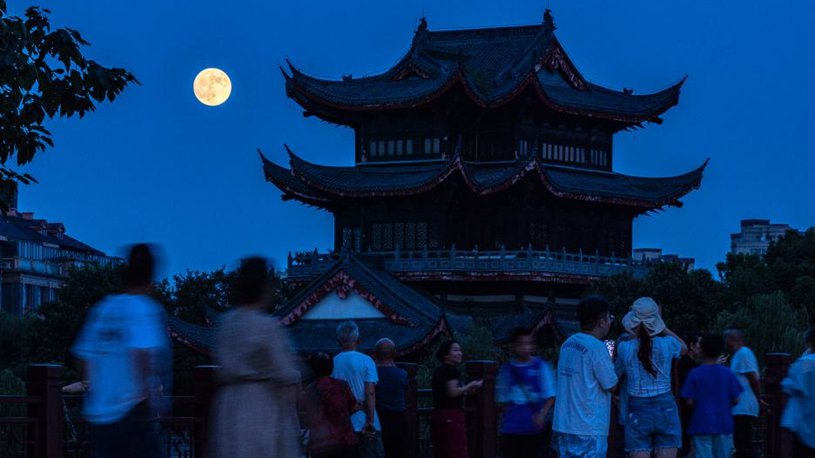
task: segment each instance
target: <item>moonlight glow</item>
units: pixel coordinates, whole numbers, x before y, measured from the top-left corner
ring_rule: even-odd
[[[231,82],[227,74],[221,70],[216,68],[206,68],[199,73],[196,77],[193,84],[193,90],[196,97],[201,103],[210,106],[217,106],[222,104],[229,98],[232,88]]]

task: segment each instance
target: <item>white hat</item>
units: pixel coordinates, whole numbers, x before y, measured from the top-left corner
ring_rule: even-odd
[[[658,305],[651,297],[641,297],[634,302],[631,307],[629,312],[623,317],[622,323],[624,328],[633,335],[636,335],[635,329],[639,326],[643,325],[651,337],[661,333],[666,327],[665,323],[660,315],[660,310]]]

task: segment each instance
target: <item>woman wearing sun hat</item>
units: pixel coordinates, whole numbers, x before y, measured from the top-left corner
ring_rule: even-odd
[[[682,443],[680,422],[677,406],[671,390],[671,376],[672,362],[687,352],[687,346],[678,336],[667,328],[661,316],[660,308],[652,298],[644,297],[636,300],[622,321],[623,327],[634,337],[619,344],[616,368],[619,376],[627,379],[626,387],[629,398],[625,426],[625,449],[633,458],[656,456],[668,458],[675,457]]]

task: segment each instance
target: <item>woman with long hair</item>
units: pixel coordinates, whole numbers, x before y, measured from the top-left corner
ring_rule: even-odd
[[[674,458],[682,444],[681,428],[678,408],[671,390],[672,386],[671,376],[673,360],[678,359],[687,352],[687,346],[681,338],[667,328],[660,314],[660,308],[652,298],[644,297],[636,300],[623,319],[623,327],[634,337],[620,343],[618,348],[617,371],[621,377],[625,377],[628,402],[625,424],[625,450],[632,458],[645,458],[653,456],[663,458]]]
[[[436,357],[441,364],[434,372],[432,378],[432,388],[434,408],[431,418],[431,433],[434,450],[434,457],[439,458],[468,458],[468,453],[465,414],[463,408],[463,399],[465,395],[470,394],[480,389],[483,384],[483,380],[473,381],[466,384],[461,384],[461,377],[457,366],[461,364],[464,356],[459,342],[450,340],[442,343],[438,350]]]
[[[266,311],[271,300],[268,266],[263,258],[249,258],[242,261],[230,293],[233,309],[223,317],[216,332],[215,361],[219,367],[216,376],[221,385],[213,401],[211,442],[208,451],[209,457],[300,458],[299,427],[296,404],[300,374],[295,368],[289,343],[277,320]]]

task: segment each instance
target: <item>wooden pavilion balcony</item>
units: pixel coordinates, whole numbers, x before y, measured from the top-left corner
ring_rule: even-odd
[[[654,261],[645,261],[613,256],[588,255],[583,253],[569,253],[565,251],[537,250],[499,250],[495,251],[461,250],[453,248],[442,250],[434,250],[375,252],[357,253],[360,257],[370,262],[373,267],[381,268],[402,280],[429,280],[436,279],[459,280],[475,279],[484,280],[505,280],[509,279],[587,283],[595,279],[612,276],[628,271],[636,278],[645,277]],[[341,256],[336,253],[319,253],[315,251],[288,256],[287,277],[292,280],[310,280],[328,271]]]

